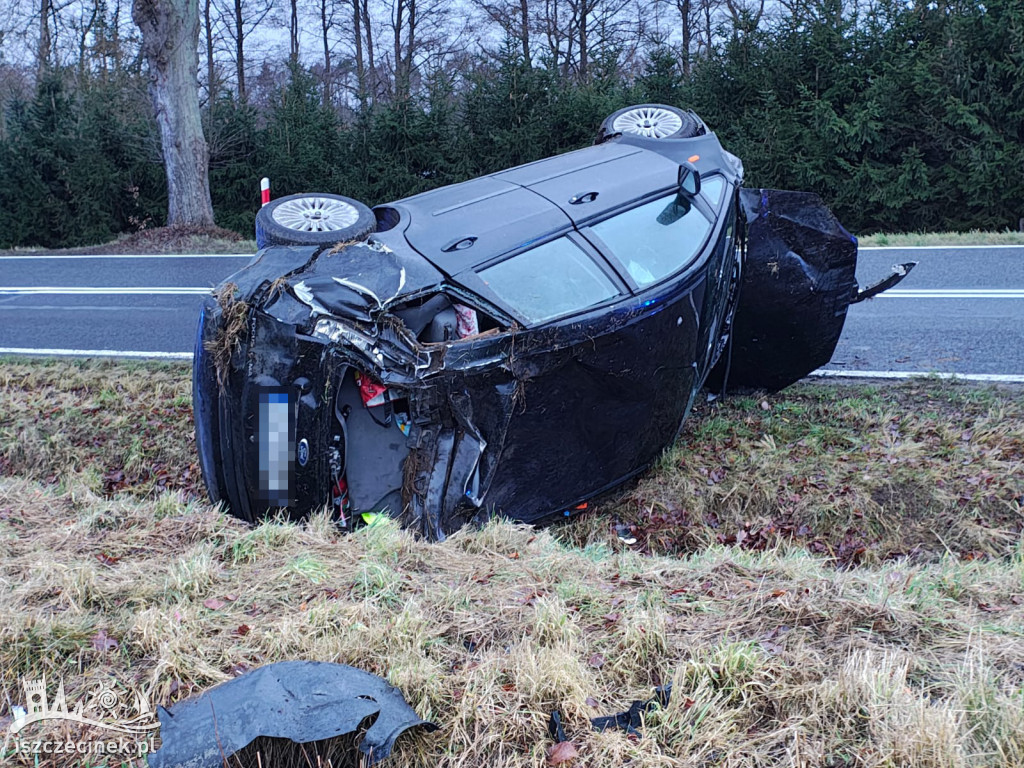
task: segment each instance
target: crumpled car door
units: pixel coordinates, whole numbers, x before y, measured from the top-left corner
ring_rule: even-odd
[[[840,339],[849,305],[897,284],[914,265],[900,265],[893,275],[864,292],[859,292],[856,278],[857,242],[815,193],[758,189],[740,189],[740,205],[747,229],[747,251],[731,342],[731,353],[720,361],[715,378],[720,378],[725,367],[729,369],[727,387],[781,390],[829,362]]]

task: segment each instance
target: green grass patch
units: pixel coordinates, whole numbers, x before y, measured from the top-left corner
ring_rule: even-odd
[[[1024,245],[1024,232],[1017,232],[1008,230],[1000,232],[989,232],[977,230],[965,232],[911,233],[878,233],[858,237],[859,245],[863,247],[887,247],[979,245]]]

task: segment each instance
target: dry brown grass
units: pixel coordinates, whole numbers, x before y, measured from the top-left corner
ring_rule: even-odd
[[[390,764],[414,766],[544,766],[549,712],[559,708],[584,766],[1024,766],[1024,548],[1004,536],[988,555],[928,548],[910,498],[891,508],[862,468],[843,480],[857,499],[875,501],[894,538],[904,512],[921,544],[916,557],[886,558],[879,547],[844,562],[812,545],[827,534],[767,538],[764,547],[717,543],[743,529],[753,501],[731,507],[739,496],[774,498],[776,482],[809,493],[804,478],[831,487],[852,434],[869,447],[865,460],[896,478],[901,467],[871,453],[892,422],[870,413],[899,413],[900,439],[920,446],[892,454],[917,458],[928,482],[943,461],[946,487],[969,487],[965,451],[984,469],[1020,467],[1020,394],[930,384],[877,391],[803,386],[767,401],[739,399],[694,418],[679,448],[632,491],[578,522],[543,531],[498,522],[438,544],[420,542],[385,521],[344,536],[323,516],[303,526],[272,522],[250,529],[193,498],[179,485],[162,493],[150,480],[113,494],[97,481],[87,457],[110,461],[112,445],[91,449],[86,437],[101,413],[70,414],[76,396],[83,402],[108,389],[117,430],[182,392],[185,367],[79,365],[6,364],[1,382],[6,413],[0,414],[0,664],[0,722],[20,696],[21,675],[63,676],[69,697],[110,676],[148,691],[154,701],[167,704],[263,663],[296,658],[344,662],[383,676],[401,689],[419,714],[442,725],[437,734],[405,737]],[[587,718],[619,711],[669,680],[675,685],[671,705],[648,715],[641,739],[590,732]],[[718,529],[705,522],[656,540],[640,513],[656,499],[718,518]],[[34,460],[11,445],[30,420],[29,402],[53,401],[51,418],[73,430],[67,443],[38,438]],[[144,433],[142,455],[191,462],[187,418],[169,433]],[[680,552],[674,557],[625,547],[608,530],[613,515],[636,519],[654,550]],[[294,749],[264,744],[261,765],[315,766]],[[987,485],[1012,511],[1020,475]],[[815,423],[847,432],[799,446]],[[114,651],[95,651],[92,640],[101,630],[119,642]],[[933,446],[913,419],[944,425]],[[910,398],[919,406],[911,417],[896,407]],[[821,511],[821,525],[844,511]],[[203,604],[212,597],[225,603],[216,611]]]
[[[783,539],[799,543],[841,565],[880,561],[899,555],[927,561],[943,554],[966,558],[1009,556],[1017,548],[1024,523],[1024,394],[1019,388],[1002,390],[920,380],[895,386],[872,387],[828,384],[802,384],[775,397],[733,397],[717,407],[702,409],[663,459],[619,505],[618,511],[635,525],[652,552],[694,552],[714,543],[735,544],[744,549],[764,549]]]
[[[191,497],[200,496],[203,487],[194,446],[189,369],[185,365],[135,364],[104,361],[78,362],[31,362],[9,358],[0,364],[0,474],[56,484],[73,477],[99,495],[122,492],[146,498],[164,489],[181,490]]]

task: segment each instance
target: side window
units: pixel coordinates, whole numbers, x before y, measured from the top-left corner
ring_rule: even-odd
[[[701,194],[713,208],[717,208],[721,202],[722,198],[722,193],[725,187],[724,177],[717,175],[712,176],[701,179]]]
[[[641,288],[650,285],[681,269],[696,255],[712,228],[712,223],[685,198],[674,193],[594,225],[590,227],[626,267],[629,273]]]
[[[479,276],[502,302],[533,325],[599,304],[618,295],[619,290],[586,253],[568,239],[561,238],[532,249],[480,271]]]

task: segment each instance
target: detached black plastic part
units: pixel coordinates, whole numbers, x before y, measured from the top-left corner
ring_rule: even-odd
[[[268,665],[212,689],[197,697],[180,702],[169,709],[158,708],[162,747],[148,758],[150,768],[218,768],[228,763],[226,759],[260,737],[283,738],[302,744],[354,733],[362,724],[370,724],[358,748],[372,766],[389,756],[397,737],[410,728],[421,726],[429,732],[437,730],[437,726],[418,717],[398,690],[375,675],[341,664],[294,661]]]
[[[657,707],[664,708],[668,706],[671,698],[673,684],[669,683],[663,686],[656,687],[652,698],[645,700],[634,700],[629,709],[613,715],[596,717],[590,720],[592,728],[599,733],[611,729],[620,729],[637,738],[642,736],[639,730],[643,723],[643,715]],[[563,725],[560,712],[556,710],[551,713],[548,724],[548,732],[552,739],[557,743],[568,741]]]

